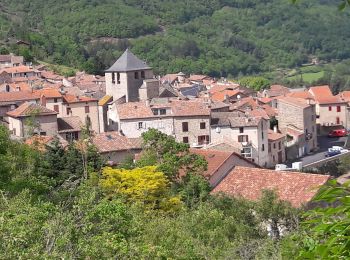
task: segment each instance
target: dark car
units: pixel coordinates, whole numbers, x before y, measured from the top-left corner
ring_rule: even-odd
[[[325,154],[326,157],[330,157],[341,154],[341,150],[335,149],[329,149]]]
[[[347,130],[345,129],[336,129],[338,130],[333,130],[328,133],[328,137],[342,137],[347,136]]]

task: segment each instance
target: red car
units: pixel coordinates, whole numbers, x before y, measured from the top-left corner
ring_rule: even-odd
[[[328,137],[342,137],[347,136],[347,132],[346,129],[336,129],[338,130],[333,130],[328,133]]]

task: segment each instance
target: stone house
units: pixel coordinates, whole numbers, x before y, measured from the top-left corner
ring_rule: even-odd
[[[17,108],[7,113],[8,121],[8,125],[9,129],[14,136],[21,137],[27,137],[29,131],[33,131],[34,134],[43,135],[47,135],[52,136],[56,135],[58,130],[57,125],[57,112],[51,110],[37,104],[26,102],[21,105]],[[31,122],[32,126],[29,125],[29,120],[31,120],[34,122]]]
[[[191,146],[202,146],[210,142],[210,110],[208,105],[198,100],[182,100],[163,98],[158,98],[151,101],[131,102],[120,104],[115,104],[114,108],[110,109],[108,117],[110,122],[109,124],[115,131],[119,131],[129,138],[135,138],[139,137],[150,128],[154,128],[168,135],[175,136],[177,141],[187,143]]]
[[[35,103],[39,103],[40,99],[39,95],[29,92],[21,92],[17,91],[19,92],[6,92],[0,93],[0,119],[3,119],[6,115],[6,113],[17,108],[17,107],[26,102],[37,104]]]
[[[40,77],[41,73],[40,71],[36,70],[31,67],[27,66],[18,66],[16,67],[6,68],[1,71],[0,72],[0,73],[3,72],[7,73],[12,78],[25,77],[23,78],[36,77]]]
[[[118,132],[107,132],[105,133],[96,134],[93,138],[92,141],[97,148],[99,152],[110,165],[116,165],[121,163],[127,159],[128,157],[135,158],[135,155],[141,152],[141,138],[128,138],[122,135]]]
[[[63,109],[62,116],[67,117],[75,116],[79,117],[81,121],[84,125],[88,124],[90,125],[90,129],[96,133],[100,133],[100,125],[98,104],[98,100],[93,98],[82,96],[77,96],[66,94],[63,97]]]
[[[347,127],[347,103],[338,96],[334,96],[331,91],[328,85],[322,86],[311,87],[309,90],[310,94],[312,95],[315,102],[316,112],[316,118],[317,118],[316,122],[319,128],[320,134],[326,134],[332,129],[342,127]]]
[[[286,135],[287,141],[286,139],[287,158],[290,159],[300,157],[317,149],[317,138],[316,115],[315,105],[310,103],[310,101],[301,98],[285,97],[278,98],[278,116],[277,116],[279,128],[282,134]]]
[[[12,54],[8,54],[10,55],[0,55],[0,70],[5,68],[16,67],[24,64],[24,60],[23,56],[16,56]]]
[[[58,132],[59,135],[65,140],[69,142],[80,139],[81,137],[81,133],[83,125],[84,126],[79,117],[77,116],[73,116],[69,117],[65,117],[57,118]]]
[[[211,126],[211,142],[216,143],[227,142],[235,145],[241,152],[242,156],[263,167],[267,167],[269,161],[268,150],[268,133],[269,121],[261,117],[233,116],[232,113],[220,112],[218,113],[212,113]]]

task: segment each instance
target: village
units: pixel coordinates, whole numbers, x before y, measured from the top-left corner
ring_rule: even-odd
[[[141,134],[152,128],[173,137],[178,141],[189,145],[191,152],[204,156],[208,163],[208,168],[204,175],[208,180],[214,192],[224,192],[231,195],[241,195],[249,200],[257,197],[260,191],[267,188],[276,188],[280,197],[291,202],[293,206],[298,207],[310,201],[317,191],[310,188],[316,185],[322,185],[330,179],[330,175],[323,175],[300,173],[302,167],[298,166],[291,171],[275,171],[275,167],[286,170],[286,164],[321,151],[319,137],[323,139],[327,135],[350,128],[350,91],[345,91],[333,96],[329,85],[293,89],[280,85],[272,85],[266,89],[258,91],[223,78],[215,79],[205,75],[186,75],[181,72],[160,76],[154,74],[152,68],[127,49],[105,73],[104,77],[78,72],[74,77],[63,77],[47,69],[45,65],[25,64],[23,57],[12,55],[0,55],[0,123],[6,126],[11,134],[11,138],[31,144],[37,141],[48,146],[57,136],[63,146],[73,141],[83,138],[83,127],[87,128],[91,134],[92,142],[109,165],[118,165],[131,156],[135,160],[142,151]]]

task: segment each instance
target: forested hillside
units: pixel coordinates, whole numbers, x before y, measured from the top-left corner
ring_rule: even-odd
[[[160,73],[181,71],[195,73],[207,73],[213,76],[235,76],[273,70],[282,67],[292,67],[304,63],[313,55],[325,60],[350,58],[350,47],[347,43],[350,36],[350,17],[348,9],[340,13],[337,8],[339,0],[314,0],[300,1],[295,5],[289,0],[176,0],[148,0],[144,1],[130,0],[66,0],[62,1],[46,0],[2,0],[0,4],[0,36],[4,44],[10,45],[19,39],[31,42],[30,51],[25,53],[28,58],[34,57],[41,60],[85,69],[90,72],[100,72],[113,62],[128,45],[137,54],[149,62]]]

